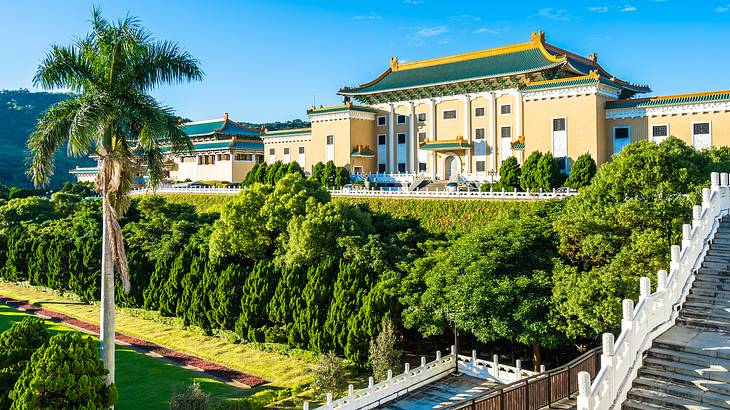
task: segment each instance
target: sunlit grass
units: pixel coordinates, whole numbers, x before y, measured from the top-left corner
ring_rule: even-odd
[[[290,387],[307,384],[312,381],[311,365],[296,358],[280,354],[255,350],[244,345],[232,343],[217,337],[204,335],[200,332],[193,329],[182,329],[171,323],[141,318],[126,309],[117,309],[116,324],[118,332],[150,341],[159,345],[184,352],[204,359],[213,361],[243,372],[261,377],[271,382],[270,387]],[[79,303],[71,298],[62,296],[55,293],[17,284],[0,281],[0,294],[20,300],[27,300],[31,303],[36,303],[47,309],[63,313],[81,320],[97,324],[99,323],[99,306]]]

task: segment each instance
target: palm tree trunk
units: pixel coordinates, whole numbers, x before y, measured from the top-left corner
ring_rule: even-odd
[[[103,210],[103,229],[101,279],[101,313],[100,322],[101,355],[105,367],[108,371],[106,378],[106,385],[113,384],[115,379],[115,317],[114,306],[115,302],[114,275],[114,265],[112,259],[112,253],[111,244],[109,236],[108,217],[108,198],[105,194],[103,198],[104,203]]]

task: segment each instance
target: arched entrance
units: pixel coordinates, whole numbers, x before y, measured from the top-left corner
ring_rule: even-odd
[[[449,153],[444,162],[444,174],[445,172],[444,179],[446,180],[450,180],[457,177],[461,172],[461,161],[459,157],[455,154]]]

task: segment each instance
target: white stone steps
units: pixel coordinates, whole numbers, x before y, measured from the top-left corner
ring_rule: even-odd
[[[655,341],[652,348],[648,352],[648,356],[655,357],[667,360],[690,364],[706,366],[717,365],[730,369],[730,353],[715,350],[705,351],[686,345],[680,346],[660,341]]]
[[[726,305],[730,304],[730,298],[717,298],[690,293],[687,297],[687,303],[693,302],[697,302],[710,305]]]
[[[696,387],[694,388],[676,384],[668,381],[641,376],[635,379],[633,386],[667,394],[672,396],[689,400],[725,409],[730,409],[730,397],[725,395],[703,390]]]
[[[693,294],[710,297],[717,297],[726,299],[730,299],[730,291],[725,291],[713,289],[707,289],[696,286],[693,282],[693,286],[691,292]]]
[[[681,385],[690,388],[713,392],[721,395],[726,396],[730,399],[730,385],[724,381],[713,380],[704,378],[700,375],[688,375],[668,370],[670,371],[644,366],[639,371],[639,377],[644,377],[649,379],[660,380],[676,385]]]
[[[683,317],[681,316],[677,319],[677,323],[682,324],[694,328],[707,330],[721,332],[730,333],[730,322],[719,320],[707,319],[703,319],[692,317]]]
[[[645,357],[643,364],[648,369],[658,369],[688,376],[701,377],[711,380],[726,383],[730,383],[730,370],[719,365],[713,364],[704,365],[702,364],[690,364],[677,361],[673,361],[661,359],[654,357]],[[640,372],[645,368],[641,367]]]
[[[714,406],[684,398],[678,397],[662,392],[654,391],[650,389],[642,388],[632,388],[628,393],[628,400],[639,402],[644,405],[655,406],[662,409],[695,410],[717,410],[721,408]]]
[[[730,314],[730,304],[712,304],[699,302],[694,300],[692,301],[688,301],[683,305],[682,310],[686,309],[690,310],[694,312],[701,312],[705,313],[709,315],[718,314]]]
[[[706,273],[697,273],[694,281],[709,282],[730,283],[730,275],[725,275]]]
[[[722,291],[726,292],[730,292],[730,283],[717,282],[705,281],[694,281],[693,284],[693,289],[706,289]]]

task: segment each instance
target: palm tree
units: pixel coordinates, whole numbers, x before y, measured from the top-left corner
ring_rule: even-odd
[[[72,97],[54,106],[40,119],[28,142],[33,161],[28,172],[36,186],[46,185],[54,171],[54,153],[66,142],[69,155],[78,157],[90,154],[97,156],[99,169],[95,187],[102,197],[103,229],[101,275],[101,355],[108,372],[106,384],[114,383],[115,324],[114,307],[114,273],[116,268],[126,292],[130,289],[122,234],[118,219],[128,208],[132,178],[146,172],[153,187],[158,186],[163,177],[163,148],[176,152],[190,151],[191,144],[179,125],[180,120],[169,107],[163,106],[147,93],[157,86],[201,80],[203,75],[199,62],[173,42],[154,40],[135,17],[127,17],[116,22],[109,22],[102,17],[99,9],[94,8],[91,21],[92,32],[68,46],[53,46],[41,63],[34,78],[34,84],[45,89],[65,89],[74,92]]]

